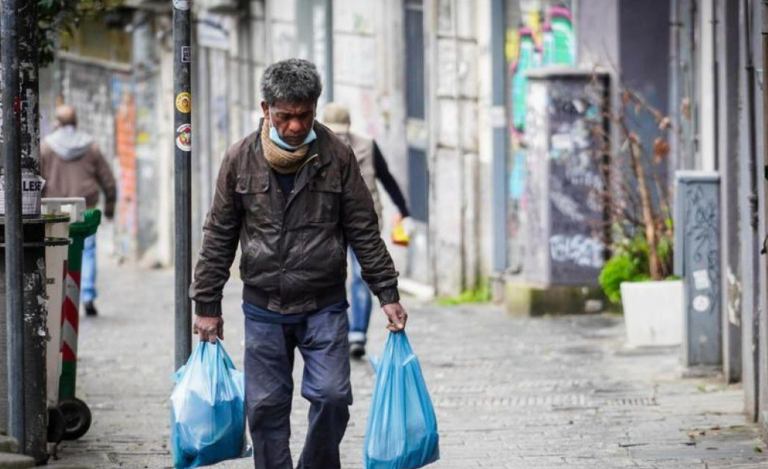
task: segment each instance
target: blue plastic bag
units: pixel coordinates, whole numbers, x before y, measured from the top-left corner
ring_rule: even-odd
[[[171,438],[174,467],[178,469],[190,469],[244,456],[245,450],[245,427],[244,382],[243,373],[236,369],[220,341],[214,344],[201,341],[185,366],[180,369],[174,377],[176,385],[170,399],[171,415]]]
[[[377,374],[367,427],[363,456],[365,469],[417,469],[439,460],[439,437],[434,409],[417,359],[404,332],[391,333],[385,345],[382,357],[371,362]]]

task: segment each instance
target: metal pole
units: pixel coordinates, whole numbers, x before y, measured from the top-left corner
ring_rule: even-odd
[[[191,60],[191,45],[190,14],[191,0],[172,0],[174,8],[173,30],[174,34],[174,123],[175,165],[174,171],[175,181],[175,335],[175,364],[177,370],[185,364],[191,352],[191,302],[188,291],[191,281],[191,125],[191,82],[190,78]]]
[[[39,67],[38,50],[37,2],[31,1],[23,5],[23,10],[19,12],[18,26],[19,44],[19,70],[21,97],[20,130],[21,166],[23,172],[29,172],[35,176],[39,176],[39,86],[38,71]],[[36,207],[23,208],[22,215],[38,216],[41,212],[40,200],[36,199]]]
[[[0,40],[2,56],[2,75],[3,81],[2,104],[3,119],[2,130],[4,137],[3,162],[5,224],[6,302],[8,357],[9,413],[8,431],[10,435],[18,440],[20,449],[25,448],[24,395],[23,377],[24,373],[24,364],[23,279],[23,251],[21,185],[21,161],[19,99],[19,44],[17,32],[17,15],[20,6],[29,3],[22,0],[2,0],[2,15],[0,19]]]
[[[35,458],[38,464],[45,463],[49,457],[47,449],[48,421],[46,374],[46,355],[47,341],[44,333],[47,329],[46,307],[38,298],[45,295],[45,247],[28,248],[24,254],[25,290],[22,294],[24,307],[24,374],[25,442],[24,453]],[[39,218],[41,211],[40,187],[38,183],[39,171],[39,106],[37,1],[25,1],[18,11],[18,38],[20,106],[20,145],[22,188],[23,193],[34,197],[22,197],[22,218]],[[24,227],[24,242],[44,243],[45,238],[45,225],[35,223]]]

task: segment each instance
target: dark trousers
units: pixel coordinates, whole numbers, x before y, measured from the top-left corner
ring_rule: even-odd
[[[347,427],[352,396],[348,352],[348,318],[346,312],[328,312],[311,315],[300,324],[272,324],[246,319],[246,346],[245,363],[246,395],[249,426],[253,444],[255,469],[293,469],[289,445],[290,433],[290,417],[294,385],[292,377],[295,348],[299,349],[305,363],[302,384],[302,396],[311,403],[307,438],[297,469],[341,469],[339,446]]]

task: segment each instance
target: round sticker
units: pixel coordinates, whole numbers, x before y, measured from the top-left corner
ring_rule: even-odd
[[[710,299],[707,296],[701,295],[694,297],[693,306],[696,311],[701,312],[705,312],[709,310],[711,303]]]
[[[176,9],[181,10],[189,10],[190,8],[191,0],[173,0],[173,5]]]
[[[179,149],[186,152],[190,152],[192,143],[191,136],[191,124],[183,124],[177,128],[177,132],[176,145]]]
[[[179,112],[184,113],[188,113],[191,111],[192,99],[191,94],[187,92],[183,92],[178,94],[176,98],[176,107]]]

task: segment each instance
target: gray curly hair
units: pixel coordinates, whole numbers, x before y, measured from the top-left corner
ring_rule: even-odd
[[[316,67],[312,62],[301,59],[289,59],[274,63],[265,70],[261,83],[261,89],[263,100],[270,106],[274,105],[276,101],[285,101],[289,103],[305,102],[309,101],[316,103],[322,93],[322,85],[320,76]]]

